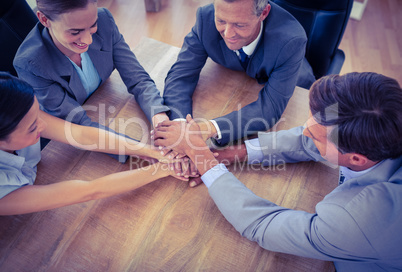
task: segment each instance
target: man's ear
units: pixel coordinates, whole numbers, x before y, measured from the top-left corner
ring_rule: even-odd
[[[352,165],[359,167],[363,167],[367,165],[372,163],[373,162],[366,157],[366,156],[359,154],[355,153],[351,153],[349,159],[349,163]]]
[[[43,26],[48,27],[49,25],[49,21],[50,21],[41,11],[37,11],[37,13],[36,14],[39,20]]]
[[[268,4],[267,5],[262,12],[259,19],[262,21],[265,20],[265,19],[268,15],[270,11],[271,7],[271,6],[272,5]]]

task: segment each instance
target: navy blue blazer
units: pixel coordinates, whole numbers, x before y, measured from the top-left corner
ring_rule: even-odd
[[[257,100],[239,110],[215,119],[222,133],[221,145],[251,134],[268,129],[278,121],[294,91],[297,80],[299,86],[309,87],[315,80],[312,70],[304,56],[307,39],[304,29],[292,15],[274,3],[271,3],[271,11],[263,23],[263,31],[262,36],[247,66],[246,73],[264,86],[261,90]],[[192,96],[198,82],[200,73],[208,57],[218,64],[230,69],[240,71],[244,70],[235,52],[229,49],[215,26],[214,19],[214,6],[211,4],[198,9],[196,22],[190,33],[186,36],[177,60],[166,77],[163,98],[166,105],[171,108],[170,117],[172,119],[184,117],[188,114],[192,114]]]
[[[20,78],[28,82],[34,88],[36,96],[44,111],[63,119],[74,109],[76,113],[71,121],[83,125],[95,126],[81,106],[87,98],[87,94],[75,69],[68,59],[54,44],[47,30],[42,24],[38,23],[29,34],[19,48],[14,61],[14,66]],[[89,46],[88,53],[101,79],[101,84],[108,79],[112,72],[117,69],[129,92],[134,95],[136,100],[150,121],[153,115],[157,113],[167,111],[169,107],[163,106],[163,100],[158,89],[148,74],[140,64],[119,31],[110,12],[104,8],[98,8],[98,31],[92,35],[93,43]]]

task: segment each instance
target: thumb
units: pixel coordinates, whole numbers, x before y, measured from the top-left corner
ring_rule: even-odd
[[[188,124],[189,122],[189,124],[193,122],[194,122],[194,121],[189,113],[188,115],[187,113],[186,120]]]

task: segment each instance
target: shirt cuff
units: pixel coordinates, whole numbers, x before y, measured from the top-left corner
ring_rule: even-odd
[[[186,121],[186,119],[184,118],[177,118],[172,121]]]
[[[214,120],[210,120],[210,121],[214,126],[217,132],[217,137],[216,135],[215,139],[218,140],[222,139],[222,135],[218,125],[216,121]]]
[[[260,163],[263,161],[264,155],[261,148],[258,138],[254,138],[256,139],[246,140],[245,143],[247,151],[248,160],[248,164],[255,164]]]
[[[208,189],[220,176],[229,172],[224,164],[219,164],[210,169],[200,177]]]

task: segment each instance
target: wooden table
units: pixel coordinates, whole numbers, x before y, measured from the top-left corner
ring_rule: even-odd
[[[0,217],[0,271],[231,271],[242,271],[335,271],[332,263],[268,251],[242,237],[223,217],[209,196],[206,187],[202,185],[190,189],[186,183],[170,177],[152,183],[136,190],[117,196],[33,214]],[[239,179],[260,196],[269,199],[282,206],[314,212],[315,205],[337,185],[337,170],[320,163],[309,162],[268,168],[259,166],[243,169],[235,165],[229,167]],[[244,105],[256,99],[261,86],[243,73],[228,70],[209,60],[201,75],[200,81],[194,96],[194,117],[212,118],[231,112],[240,103]],[[46,184],[69,179],[93,179],[108,174],[144,165],[141,160],[131,160],[123,165],[104,154],[80,150],[52,141],[42,152],[43,158],[38,167],[37,184]],[[142,120],[146,119],[132,95],[129,94],[116,71],[85,104],[105,108],[106,113],[89,110],[90,117],[107,125],[122,124],[121,120],[126,120],[132,117]],[[154,79],[161,91],[166,73],[175,60],[179,49],[150,39],[144,39],[134,50],[141,63]],[[297,88],[277,128],[282,129],[304,124],[308,113],[308,90]],[[125,133],[140,139],[143,135],[147,139],[150,128],[147,120],[127,124]]]

